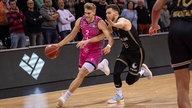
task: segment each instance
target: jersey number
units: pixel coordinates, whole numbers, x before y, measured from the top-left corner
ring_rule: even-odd
[[[187,7],[191,5],[192,4],[192,0],[191,0],[187,3],[186,4],[186,0],[179,0],[178,1],[177,5],[178,7],[181,2],[182,1],[182,5],[185,7]]]

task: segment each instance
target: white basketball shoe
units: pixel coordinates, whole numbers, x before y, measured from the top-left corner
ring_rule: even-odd
[[[120,96],[117,94],[113,97],[113,98],[108,100],[107,103],[110,104],[119,103],[124,102],[124,98]]]
[[[108,66],[109,63],[107,59],[103,59],[102,62],[99,63],[98,66],[99,67],[102,67],[98,69],[100,69],[100,70],[104,72],[107,76],[110,74],[110,70]],[[101,66],[99,66],[99,65],[100,65]]]
[[[142,65],[141,69],[144,70],[143,76],[148,77],[146,78],[151,79],[153,77],[152,73],[149,68],[148,68],[146,64],[142,64]]]

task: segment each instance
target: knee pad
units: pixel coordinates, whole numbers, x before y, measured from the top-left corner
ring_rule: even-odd
[[[90,72],[93,72],[95,69],[95,67],[90,63],[86,62],[82,65]]]
[[[138,75],[134,75],[130,73],[129,72],[126,78],[126,82],[128,85],[132,85],[133,84],[137,81],[138,81],[140,77],[139,73]]]
[[[114,75],[118,75],[122,73],[127,66],[127,65],[122,62],[123,61],[117,60],[116,60],[114,68],[114,72],[113,73]]]

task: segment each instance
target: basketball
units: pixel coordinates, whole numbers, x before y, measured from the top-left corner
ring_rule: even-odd
[[[46,57],[50,59],[54,59],[58,57],[59,53],[59,47],[55,45],[49,45],[45,47],[45,53]]]

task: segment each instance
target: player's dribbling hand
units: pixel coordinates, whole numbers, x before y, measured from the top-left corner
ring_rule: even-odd
[[[51,44],[59,48],[62,47],[58,44]]]
[[[89,43],[88,40],[84,40],[79,42],[78,42],[76,46],[78,48],[84,48],[84,46],[85,46]]]
[[[158,25],[154,26],[151,26],[149,30],[149,35],[151,36],[155,35],[160,28],[160,26]]]

